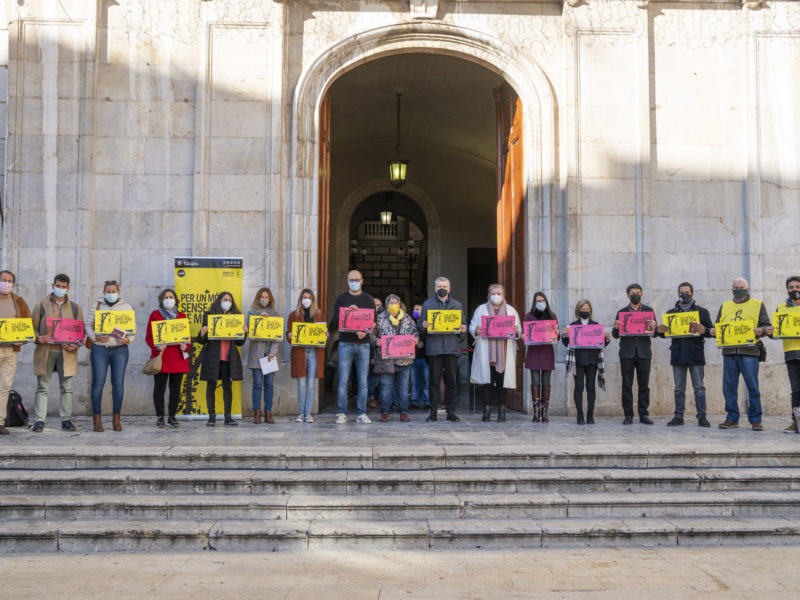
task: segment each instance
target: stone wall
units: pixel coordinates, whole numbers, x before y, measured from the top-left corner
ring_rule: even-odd
[[[660,311],[673,303],[678,282],[692,280],[700,302],[716,312],[734,276],[748,276],[755,294],[773,308],[783,297],[784,276],[799,269],[790,245],[800,222],[800,160],[800,4],[779,0],[765,3],[601,0],[579,3],[542,0],[430,2],[434,13],[411,13],[408,1],[362,2],[239,0],[119,0],[115,2],[5,0],[0,28],[0,90],[8,73],[7,98],[0,99],[0,113],[5,121],[2,265],[17,272],[19,292],[32,303],[44,296],[54,273],[64,270],[74,278],[72,294],[85,308],[98,296],[103,279],[121,279],[123,296],[136,307],[141,332],[160,288],[172,283],[172,256],[190,254],[244,256],[246,299],[265,283],[274,290],[282,307],[292,306],[300,289],[317,280],[317,104],[337,75],[383,53],[419,51],[456,55],[491,68],[516,88],[526,109],[528,288],[548,290],[563,321],[579,297],[589,296],[606,322],[624,302],[624,286],[635,279],[645,286],[645,301]],[[148,353],[143,342],[135,343],[127,376],[126,413],[150,413],[150,380],[138,372]],[[766,410],[787,411],[787,384],[778,344],[768,343],[770,354],[762,379]],[[672,386],[666,342],[657,342],[652,398],[657,412],[669,412]],[[608,354],[609,388],[601,400],[602,411],[618,414],[619,385],[614,344]],[[711,349],[707,380],[711,410],[721,410],[719,354]],[[30,347],[22,352],[17,386],[27,400],[34,394]],[[74,385],[78,413],[88,411],[88,363],[82,350],[81,371]],[[277,410],[291,411],[295,389],[283,372]],[[560,366],[552,412],[566,413],[568,404]],[[344,196],[364,182],[352,181]]]

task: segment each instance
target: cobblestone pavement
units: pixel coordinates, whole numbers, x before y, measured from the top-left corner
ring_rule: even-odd
[[[273,553],[113,554],[91,555],[18,555],[0,559],[4,579],[0,598],[80,598],[84,600],[203,599],[368,599],[383,600],[407,598],[464,599],[510,598],[596,599],[727,598],[780,599],[797,598],[797,565],[800,560],[800,547],[728,548],[598,549],[511,551],[476,550],[411,552],[407,551],[328,551]]]

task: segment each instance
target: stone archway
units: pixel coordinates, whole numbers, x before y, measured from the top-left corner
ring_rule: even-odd
[[[555,101],[552,88],[542,70],[502,41],[474,30],[437,23],[411,22],[372,29],[347,38],[322,51],[302,73],[296,87],[291,108],[291,132],[285,184],[284,227],[288,232],[317,231],[319,216],[318,172],[319,168],[319,108],[326,91],[338,76],[364,63],[390,54],[424,52],[447,54],[475,62],[501,75],[517,92],[524,106],[524,127],[526,207],[527,251],[529,255],[538,254],[542,259],[529,262],[526,275],[527,287],[551,285],[550,261],[544,258],[550,253],[550,237],[544,230],[549,226],[542,217],[550,214],[557,187],[555,134],[556,130]],[[299,293],[299,282],[318,281],[319,240],[314,236],[293,238],[286,266],[287,296],[292,297]]]

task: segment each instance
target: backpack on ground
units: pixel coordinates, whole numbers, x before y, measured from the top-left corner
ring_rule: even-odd
[[[6,427],[23,427],[28,425],[28,413],[23,405],[22,398],[19,393],[14,390],[10,390],[8,398],[6,419],[5,421]]]

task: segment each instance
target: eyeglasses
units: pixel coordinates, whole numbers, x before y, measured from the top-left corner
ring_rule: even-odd
[[[360,282],[363,280],[361,279],[348,279],[348,282]]]
[[[117,280],[108,280],[104,282],[104,286],[113,285],[117,285],[118,287],[118,283]]]

